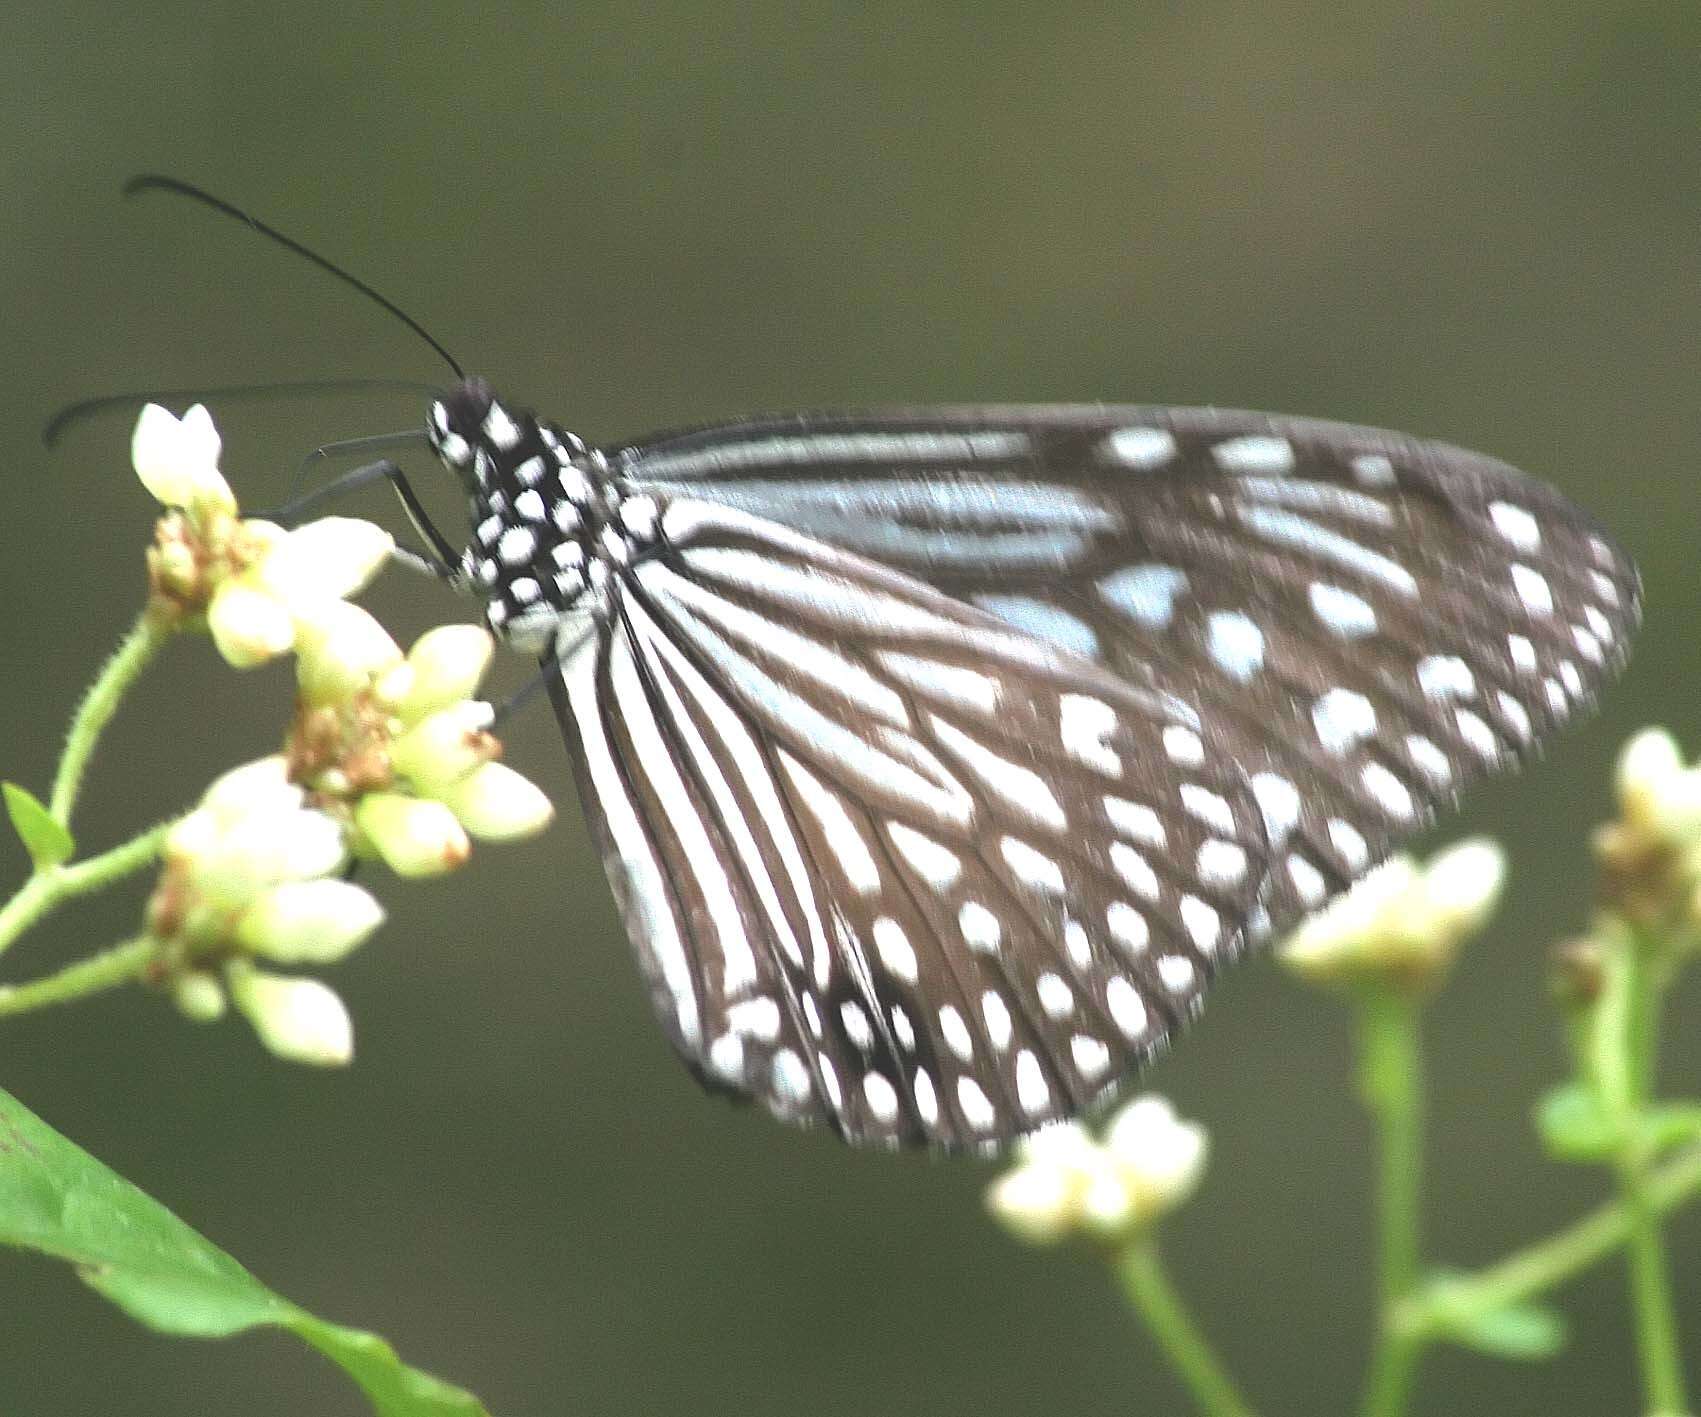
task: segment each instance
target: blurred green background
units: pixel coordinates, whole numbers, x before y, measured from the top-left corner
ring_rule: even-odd
[[[90,423],[49,456],[34,431],[64,400],[133,387],[334,375],[443,376],[406,332],[299,262],[184,203],[118,200],[120,180],[143,168],[179,172],[250,206],[379,284],[509,394],[598,439],[761,407],[1015,398],[1216,402],[1384,423],[1480,447],[1546,475],[1600,512],[1643,561],[1649,614],[1636,661],[1600,720],[1560,742],[1540,770],[1477,793],[1463,824],[1504,838],[1516,868],[1503,912],[1434,1009],[1430,1254],[1479,1264],[1592,1204],[1601,1178],[1544,1162],[1527,1126],[1528,1104],[1562,1064],[1543,953],[1590,909],[1586,830],[1604,811],[1613,751],[1631,728],[1663,720],[1700,750],[1696,450],[1701,228],[1701,6],[1672,3],[1344,3],[704,5],[595,0],[561,6],[72,4],[0,14],[0,418],[12,434],[1,534],[3,775],[44,787],[67,710],[137,605],[149,506],[126,472],[127,418]],[[331,1076],[274,1064],[239,1024],[197,1029],[138,993],[3,1025],[0,1081],[303,1304],[388,1334],[408,1357],[476,1389],[498,1413],[1174,1413],[1182,1398],[1095,1268],[1076,1257],[1020,1250],[981,1216],[984,1164],[859,1155],[699,1096],[650,1023],[547,709],[516,727],[509,760],[558,787],[566,811],[545,839],[483,855],[457,880],[385,890],[390,925],[333,979],[357,1015],[359,1062]],[[1348,1087],[1345,1018],[1261,960],[1225,981],[1203,1023],[1149,1080],[1212,1128],[1213,1170],[1167,1238],[1175,1273],[1265,1412],[1343,1411],[1356,1386],[1367,1326],[1367,1136]],[[48,1262],[0,1254],[0,1413],[350,1415],[363,1409],[332,1369],[282,1337],[196,1345],[142,1334]],[[237,680],[185,643],[129,704],[93,777],[80,835],[100,845],[190,799],[217,769],[272,747],[289,690],[282,668]],[[1563,1294],[1575,1338],[1562,1360],[1528,1370],[1442,1353],[1425,1370],[1428,1412],[1628,1412],[1635,1398],[1619,1271],[1610,1264]],[[372,396],[219,408],[231,476],[253,507],[276,500],[298,458],[323,440],[416,425],[417,400]],[[31,975],[130,930],[138,898],[121,893],[55,918],[6,960],[8,978]],[[404,632],[465,613],[448,595],[394,574],[369,601]],[[1701,1215],[1670,1235],[1692,1358],[1701,1355]],[[1701,1074],[1701,991],[1691,982],[1673,1030],[1667,1082],[1694,1094]]]

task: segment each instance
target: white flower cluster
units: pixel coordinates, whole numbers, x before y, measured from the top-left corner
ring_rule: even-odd
[[[1495,841],[1478,837],[1437,852],[1425,865],[1406,855],[1394,856],[1374,869],[1340,897],[1302,923],[1279,952],[1283,963],[1306,979],[1327,983],[1377,982],[1418,989],[1430,988],[1446,971],[1464,940],[1482,928],[1498,902],[1506,872],[1505,853]]]
[[[346,599],[365,586],[393,549],[389,534],[360,520],[327,517],[294,531],[239,517],[236,501],[217,465],[221,441],[203,407],[178,418],[151,404],[139,418],[132,449],[136,471],[149,491],[167,507],[149,557],[156,610],[192,623],[202,613],[221,655],[243,668],[294,649],[297,655],[298,706],[282,752],[224,774],[168,835],[161,878],[148,906],[148,932],[159,948],[152,972],[191,1018],[217,1019],[232,1002],[274,1054],[304,1063],[341,1064],[352,1057],[352,1025],[340,998],[321,981],[268,969],[333,964],[364,941],[384,919],[370,891],[338,876],[353,857],[378,858],[403,877],[438,874],[466,861],[471,837],[500,842],[535,834],[551,821],[554,809],[539,788],[499,762],[491,705],[472,698],[493,656],[491,637],[480,627],[455,624],[426,632],[406,655],[371,614]]]
[[[132,440],[132,461],[145,488],[169,510],[158,526],[149,562],[156,603],[186,617],[203,616],[220,654],[236,668],[252,667],[292,650],[303,621],[364,588],[388,558],[394,544],[389,534],[370,522],[329,516],[290,531],[260,519],[240,519],[236,500],[218,465],[222,442],[205,408],[196,404],[180,420],[161,406],[149,404],[140,415]]]
[[[1051,1124],[1021,1141],[1016,1165],[989,1187],[986,1198],[989,1211],[1017,1237],[1032,1243],[1051,1243],[1078,1234],[1106,1243],[1125,1240],[1183,1203],[1197,1187],[1203,1175],[1209,1145],[1203,1126],[1181,1120],[1166,1098],[1151,1093],[1135,1098],[1117,1111],[1099,1140],[1076,1122]]]
[[[316,980],[273,975],[257,968],[254,959],[289,965],[334,963],[362,943],[382,923],[383,911],[369,891],[333,876],[348,859],[342,823],[307,804],[307,792],[288,781],[286,760],[277,755],[240,767],[216,780],[199,806],[178,822],[167,837],[162,875],[148,908],[149,931],[162,947],[157,966],[186,1015],[206,1021],[223,1015],[227,992],[271,1051],[293,1060],[322,1064],[345,1064],[352,1055],[352,1025],[336,993]]]

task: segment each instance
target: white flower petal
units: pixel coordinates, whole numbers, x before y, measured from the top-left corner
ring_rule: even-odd
[[[1488,838],[1473,838],[1453,845],[1431,858],[1423,873],[1423,889],[1430,909],[1438,918],[1438,925],[1454,932],[1467,933],[1483,925],[1499,900],[1506,872],[1506,854],[1499,844]]]
[[[327,517],[298,527],[272,549],[253,571],[260,583],[293,606],[323,599],[343,599],[362,590],[385,564],[394,546],[394,538],[381,527],[362,519],[343,517]]]
[[[141,411],[133,434],[131,449],[133,466],[144,487],[163,505],[182,508],[203,507],[235,513],[237,503],[217,465],[221,449],[220,438],[205,407],[195,404],[180,420],[160,405],[150,403]]]
[[[1077,1198],[1067,1175],[1056,1168],[1042,1165],[1018,1166],[998,1178],[987,1188],[986,1201],[989,1211],[1015,1235],[1032,1243],[1048,1243],[1060,1239],[1070,1231],[1077,1217]]]

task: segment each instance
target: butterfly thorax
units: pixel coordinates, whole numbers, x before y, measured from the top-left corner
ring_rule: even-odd
[[[486,381],[470,378],[432,404],[427,425],[427,438],[444,464],[460,478],[468,496],[471,533],[460,567],[467,584],[484,600],[490,629],[514,648],[534,652],[548,648],[567,613],[594,612],[603,605],[613,568],[630,560],[654,515],[654,503],[642,497],[629,509],[602,453],[570,432],[498,401]]]

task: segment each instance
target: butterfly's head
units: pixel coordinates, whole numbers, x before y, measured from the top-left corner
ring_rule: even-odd
[[[592,545],[613,506],[601,454],[570,433],[543,423],[528,411],[503,405],[483,379],[468,378],[431,403],[426,430],[428,441],[442,462],[459,478],[469,498],[471,534],[460,565],[468,583],[484,600],[491,630],[517,648],[530,651],[547,647],[565,614],[580,608],[593,564]]]

